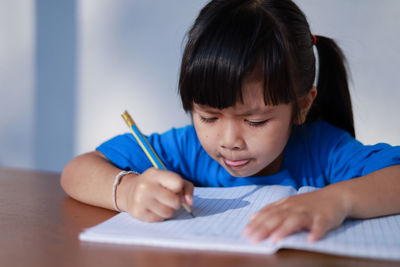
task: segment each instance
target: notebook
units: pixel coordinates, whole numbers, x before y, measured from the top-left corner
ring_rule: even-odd
[[[253,243],[241,235],[242,231],[249,221],[249,217],[267,204],[278,200],[284,197],[312,191],[317,189],[310,187],[303,187],[296,191],[293,187],[285,186],[243,186],[227,188],[194,188],[194,204],[192,208],[195,218],[193,218],[183,209],[178,210],[171,219],[162,222],[150,223],[142,222],[123,212],[96,226],[86,229],[78,237],[83,241],[141,245],[212,251],[271,254],[282,248],[307,250],[339,255],[381,259],[400,260],[400,215],[389,216],[365,220],[346,220],[342,226],[328,233],[322,240],[311,243],[306,240],[307,232],[299,232],[274,243],[268,239],[258,243]]]

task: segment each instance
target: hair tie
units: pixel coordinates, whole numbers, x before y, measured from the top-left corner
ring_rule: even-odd
[[[137,175],[140,175],[136,172],[132,171],[124,171],[124,170],[120,172],[115,176],[113,186],[113,201],[114,209],[119,212],[122,212],[119,208],[117,204],[117,188],[119,184],[120,183],[122,178],[126,175],[133,173]]]
[[[313,41],[313,45],[316,45],[317,43],[317,39],[316,35],[312,35]]]

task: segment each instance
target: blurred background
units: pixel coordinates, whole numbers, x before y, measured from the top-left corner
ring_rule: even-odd
[[[67,0],[0,0],[0,167],[13,167],[60,172],[65,164],[76,155],[95,149],[97,145],[115,135],[129,131],[120,116],[125,109],[129,111],[144,133],[161,132],[190,123],[189,117],[183,112],[177,91],[179,67],[184,45],[185,34],[200,10],[208,1],[202,0]],[[351,72],[351,89],[357,138],[365,144],[384,142],[400,146],[400,51],[400,0],[297,0],[296,2],[307,16],[313,33],[334,38],[342,48],[347,57]]]

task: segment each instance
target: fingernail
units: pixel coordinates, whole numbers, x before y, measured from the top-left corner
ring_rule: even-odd
[[[251,232],[251,228],[250,227],[246,227],[243,231],[242,234],[245,236],[249,236],[249,235]]]
[[[279,234],[277,233],[275,233],[271,235],[270,238],[273,242],[278,242],[281,238]]]
[[[307,241],[310,242],[315,242],[316,241],[316,237],[312,234],[309,234],[307,237]]]
[[[251,239],[253,241],[251,242],[257,243],[261,241],[262,240],[262,236],[261,238],[260,234],[254,234]]]
[[[193,201],[191,197],[192,196],[186,196],[186,200],[187,204],[191,205]]]

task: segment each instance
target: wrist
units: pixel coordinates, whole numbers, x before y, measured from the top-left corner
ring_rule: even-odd
[[[331,185],[325,188],[329,191],[332,197],[341,211],[344,217],[344,218],[351,217],[352,211],[352,200],[351,195],[352,197],[351,191],[348,186],[345,185],[344,182],[340,182]]]
[[[133,172],[128,174],[127,174],[122,177],[118,187],[117,186],[116,198],[116,202],[118,207],[120,211],[127,211],[127,205],[129,196],[132,189],[135,186],[138,174]]]

